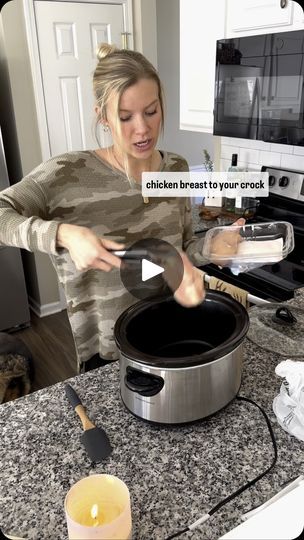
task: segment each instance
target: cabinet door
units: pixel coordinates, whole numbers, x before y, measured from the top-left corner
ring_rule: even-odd
[[[267,33],[292,29],[293,13],[293,6],[294,2],[288,1],[286,7],[282,9],[280,6],[280,0],[227,0],[227,38],[239,36]]]
[[[44,1],[35,1],[35,8],[42,77],[51,155],[56,155],[69,151],[94,148],[98,145],[94,136],[94,123],[95,117],[92,84],[92,75],[97,63],[96,50],[100,42],[114,43],[121,47],[121,34],[123,30],[123,5]]]
[[[213,127],[214,90],[215,72],[215,62],[216,40],[225,37],[225,10],[226,0],[214,0],[209,3],[199,0],[180,0],[180,129],[212,133]]]

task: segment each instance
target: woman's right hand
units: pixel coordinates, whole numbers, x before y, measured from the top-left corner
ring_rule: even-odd
[[[183,263],[183,275],[182,280],[178,288],[174,292],[174,297],[176,301],[180,304],[185,307],[193,307],[198,305],[202,303],[205,297],[204,281],[202,276],[202,272],[191,263],[187,256],[185,252],[180,252],[179,254]],[[167,282],[170,287],[170,279],[166,279]],[[163,276],[166,278],[166,271]]]
[[[57,230],[57,246],[65,248],[69,251],[71,257],[77,269],[81,271],[85,271],[91,269],[97,269],[108,272],[114,267],[120,268],[121,263],[121,259],[107,250],[111,249],[115,249],[119,250],[124,249],[124,245],[98,236],[89,228],[81,226],[69,224],[60,224]]]

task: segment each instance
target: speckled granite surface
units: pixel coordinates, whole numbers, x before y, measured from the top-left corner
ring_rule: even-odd
[[[125,410],[119,395],[118,365],[114,364],[69,380],[81,396],[93,420],[106,429],[114,449],[107,461],[92,470],[80,441],[81,424],[65,398],[63,382],[0,407],[1,438],[0,525],[4,531],[14,531],[27,538],[38,540],[63,540],[68,538],[63,507],[64,498],[72,483],[92,472],[104,472],[116,475],[126,482],[131,492],[133,524],[133,538],[143,540],[163,540],[171,533],[192,523],[230,493],[268,467],[273,457],[273,450],[266,424],[259,411],[249,404],[235,400],[211,418],[183,427],[156,427],[137,419]],[[239,523],[241,514],[266,500],[287,481],[304,472],[304,443],[290,436],[279,427],[272,411],[272,402],[282,382],[275,375],[274,370],[281,357],[263,350],[246,340],[245,347],[243,379],[240,394],[256,400],[269,414],[278,444],[278,461],[275,469],[257,484],[227,505],[193,533],[186,533],[182,538],[215,540]],[[304,288],[292,302],[304,306]]]
[[[219,226],[227,225],[231,224],[233,220],[228,216],[222,216],[220,220],[216,219],[212,220],[206,220],[202,219],[199,213],[201,209],[201,206],[196,204],[195,206],[193,203],[192,210],[192,220],[193,232],[196,233],[204,232],[211,228]]]

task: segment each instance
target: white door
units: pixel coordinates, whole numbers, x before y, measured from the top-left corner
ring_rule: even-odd
[[[122,34],[124,30],[123,8],[121,4],[102,4],[46,1],[35,1],[35,11],[40,60],[51,156],[57,155],[68,151],[94,148],[98,146],[94,135],[95,127],[94,97],[92,87],[92,75],[97,63],[96,52],[99,43],[105,42],[122,46]]]

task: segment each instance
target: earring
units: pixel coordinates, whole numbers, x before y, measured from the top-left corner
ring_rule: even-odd
[[[105,124],[104,123],[102,127],[104,132],[108,132],[109,130],[109,126]]]

